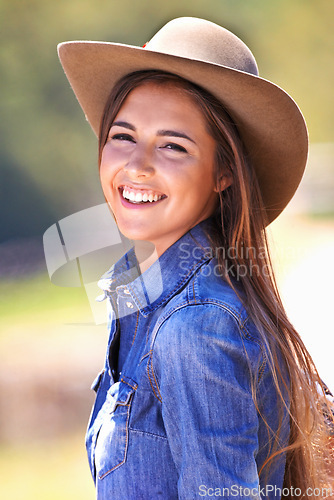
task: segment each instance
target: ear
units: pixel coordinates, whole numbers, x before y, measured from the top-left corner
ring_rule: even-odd
[[[218,193],[223,191],[232,184],[233,180],[232,174],[229,172],[226,173],[220,177],[218,187],[215,187],[214,191]]]

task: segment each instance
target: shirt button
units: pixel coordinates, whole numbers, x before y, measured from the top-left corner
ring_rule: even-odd
[[[124,290],[125,295],[126,294],[130,294],[130,292],[126,287]]]
[[[126,302],[127,307],[132,308],[134,307],[132,303],[130,302]]]

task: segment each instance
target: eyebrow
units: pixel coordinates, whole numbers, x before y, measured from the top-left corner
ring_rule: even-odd
[[[175,131],[169,130],[159,130],[157,134],[159,136],[169,136],[187,139],[188,140],[195,144],[196,144],[194,140],[189,137],[189,136],[182,132]]]
[[[189,136],[182,132],[170,130],[158,130],[157,135],[162,137],[169,136],[174,137],[183,138],[195,144],[197,143],[191,138]],[[128,129],[132,131],[136,131],[136,130],[135,126],[127,122],[121,121],[115,121],[111,126],[111,127],[116,126],[122,127]]]
[[[117,121],[112,123],[111,127],[116,126],[117,126],[129,129],[133,131],[136,131],[136,128],[134,126],[127,122],[121,121]]]

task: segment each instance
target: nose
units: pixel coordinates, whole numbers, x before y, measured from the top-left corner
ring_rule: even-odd
[[[125,172],[132,178],[148,178],[154,175],[155,170],[152,161],[152,156],[147,147],[146,149],[138,144],[137,144],[128,161],[124,167]]]

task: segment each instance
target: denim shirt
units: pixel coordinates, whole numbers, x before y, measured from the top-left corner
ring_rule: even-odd
[[[277,398],[267,360],[266,352],[255,327],[235,292],[218,273],[217,261],[210,247],[206,232],[208,219],[193,228],[175,243],[144,273],[140,275],[133,248],[100,280],[109,308],[109,337],[105,366],[92,385],[97,394],[86,436],[86,443],[91,471],[96,485],[98,500],[196,499],[208,496],[224,496],[228,498],[279,498],[284,476],[285,456],[281,454],[270,477],[260,480],[259,473],[278,428]],[[257,407],[253,401],[251,382],[255,376],[258,396]],[[287,445],[289,429],[285,424],[281,445]],[[121,373],[118,373],[118,353],[122,352]],[[272,431],[263,423],[264,416]]]

